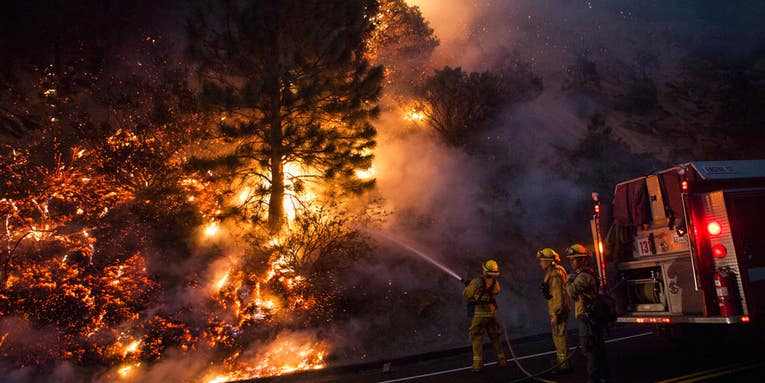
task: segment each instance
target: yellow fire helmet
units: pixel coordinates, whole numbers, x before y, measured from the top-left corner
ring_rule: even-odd
[[[497,262],[491,259],[486,261],[482,264],[482,268],[488,275],[497,276],[499,275],[499,270]]]
[[[590,257],[590,253],[583,245],[576,243],[571,245],[566,249],[566,255],[568,258],[585,257]]]
[[[537,259],[542,260],[548,260],[558,262],[560,262],[560,257],[559,255],[554,249],[550,248],[544,248],[542,249],[537,251],[536,256]]]

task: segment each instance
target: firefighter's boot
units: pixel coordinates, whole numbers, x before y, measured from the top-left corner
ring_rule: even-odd
[[[480,372],[483,365],[483,345],[480,338],[476,342],[475,339],[472,343],[473,358],[472,361],[472,372]]]
[[[498,336],[492,338],[492,344],[495,354],[497,358],[497,367],[507,367],[508,363],[506,356],[505,356],[500,337]]]
[[[552,367],[549,373],[552,375],[563,375],[568,374],[573,372],[573,369],[570,364],[568,360],[567,361],[564,355],[564,358],[556,357],[551,360]]]
[[[558,366],[557,362],[555,367],[551,372],[551,374],[556,375],[562,375],[569,374],[573,372],[573,369],[568,362],[567,360],[559,365]]]

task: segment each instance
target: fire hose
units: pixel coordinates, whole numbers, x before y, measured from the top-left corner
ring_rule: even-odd
[[[530,379],[546,383],[558,383],[555,381],[541,378],[539,377],[550,372],[558,368],[571,359],[576,354],[580,347],[578,346],[571,352],[567,356],[564,360],[560,361],[551,367],[535,374],[531,373],[523,367],[514,351],[514,350],[509,340],[507,331],[503,321],[498,321],[502,328],[505,342],[516,365],[527,377],[511,381],[510,383],[522,382]]]
[[[582,346],[578,345],[570,352],[569,352],[566,358],[549,368],[534,374],[527,371],[520,363],[517,356],[514,351],[508,337],[508,333],[504,324],[504,322],[498,320],[502,328],[504,336],[505,342],[510,352],[514,362],[517,366],[527,377],[515,380],[508,383],[519,383],[530,379],[547,383],[557,383],[557,382],[550,380],[539,378],[541,376],[561,367],[564,363],[568,362],[580,349]],[[609,293],[615,289],[625,281],[623,279],[607,291]]]
[[[528,380],[533,380],[545,383],[558,383],[555,381],[546,379],[539,377],[559,368],[564,364],[568,362],[579,350],[581,346],[577,346],[572,352],[568,353],[567,357],[549,368],[534,374],[528,371],[520,362],[509,340],[508,332],[503,321],[497,320],[501,327],[502,328],[504,340],[510,352],[513,361],[516,365],[527,377],[511,381],[510,383],[522,382]],[[460,281],[467,285],[467,280],[460,278]]]

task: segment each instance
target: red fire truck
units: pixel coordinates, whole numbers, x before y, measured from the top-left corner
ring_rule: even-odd
[[[684,163],[649,175],[618,183],[614,189],[613,205],[603,205],[603,215],[597,193],[592,193],[595,205],[591,224],[601,286],[617,301],[618,323],[655,323],[667,328],[700,324],[741,325],[753,327],[749,322],[763,324],[765,316],[765,160],[717,161]]]

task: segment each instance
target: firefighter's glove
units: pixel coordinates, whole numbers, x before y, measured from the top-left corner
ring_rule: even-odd
[[[550,288],[548,284],[543,282],[540,286],[540,291],[543,297],[547,300],[553,299],[552,298],[552,294],[551,296]]]

